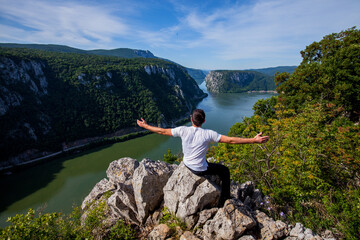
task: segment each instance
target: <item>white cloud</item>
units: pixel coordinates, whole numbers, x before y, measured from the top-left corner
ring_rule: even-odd
[[[207,46],[217,49],[217,55],[224,60],[231,60],[251,58],[264,58],[279,57],[279,55],[299,55],[299,51],[303,49],[310,43],[314,41],[319,41],[325,35],[343,30],[350,27],[360,22],[360,15],[356,13],[360,12],[360,1],[310,0],[297,1],[279,0],[267,1],[257,1],[251,5],[235,5],[230,8],[218,9],[213,12],[204,12],[196,10],[190,10],[182,23],[200,34],[202,38],[194,39],[192,46]]]
[[[236,64],[256,63],[259,67],[266,66],[298,64],[301,60],[299,52],[312,42],[321,40],[324,35],[343,30],[356,25],[360,22],[360,0],[304,0],[300,1],[290,0],[260,0],[238,1],[230,5],[227,1],[222,2],[216,9],[213,4],[209,9],[207,4],[197,4],[190,0],[185,6],[183,1],[173,0],[164,0],[173,3],[173,10],[168,7],[163,11],[173,11],[164,16],[177,16],[178,23],[157,22],[151,16],[152,2],[124,0],[106,1],[97,3],[93,1],[80,1],[76,2],[54,0],[50,1],[40,0],[0,0],[0,12],[2,19],[0,26],[0,41],[5,42],[49,43],[63,44],[84,49],[126,47],[148,49],[162,57],[168,58],[188,66],[199,66],[203,68],[217,68],[216,65],[229,65],[229,68],[236,68]],[[212,64],[207,67],[203,64]]]
[[[91,47],[95,45],[110,43],[115,36],[123,36],[127,34],[129,30],[128,26],[118,17],[113,16],[108,9],[97,6],[93,6],[81,5],[76,3],[66,2],[53,3],[44,1],[20,1],[8,1],[0,7],[1,14],[13,22],[12,26],[5,27],[1,26],[1,32],[6,32],[6,34],[2,34],[2,39],[7,36],[8,41],[15,40],[19,40],[19,34],[22,33],[22,42],[58,43],[81,46],[80,45]]]

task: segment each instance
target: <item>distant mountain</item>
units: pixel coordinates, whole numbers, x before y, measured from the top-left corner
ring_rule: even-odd
[[[265,68],[260,69],[238,70],[222,70],[210,71],[207,75],[205,79],[207,90],[210,92],[214,92],[218,93],[223,92],[236,92],[259,91],[274,91],[276,87],[274,81],[275,74],[284,72],[293,73],[297,66],[281,66],[277,67]]]
[[[206,75],[206,73],[202,70],[190,68],[186,68],[186,69],[188,73],[198,84],[199,85],[204,82]]]
[[[23,48],[43,50],[53,52],[74,53],[87,54],[107,56],[111,56],[125,58],[153,58],[160,59],[171,62],[176,64],[178,64],[170,60],[161,58],[156,56],[148,50],[142,50],[126,48],[120,48],[108,50],[102,49],[89,50],[85,50],[69,47],[64,45],[46,44],[27,44],[5,43],[0,43],[0,47],[17,48]],[[186,68],[190,76],[195,79],[195,80],[199,85],[204,81],[206,74],[201,70],[189,68]]]
[[[102,49],[89,50],[85,50],[69,47],[64,45],[44,44],[26,44],[4,43],[0,43],[0,47],[17,48],[22,48],[35,49],[49,51],[54,52],[73,53],[90,54],[97,55],[112,56],[126,58],[134,58],[138,57],[149,58],[159,58],[155,56],[149,51],[147,50],[141,50],[125,48],[120,48],[108,50]]]
[[[258,72],[274,77],[277,72],[281,73],[284,72],[293,73],[297,66],[277,66],[279,67],[274,67],[258,69],[246,69],[249,71],[254,71]]]

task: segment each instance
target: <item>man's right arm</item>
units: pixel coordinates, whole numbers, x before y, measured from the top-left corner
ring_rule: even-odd
[[[153,126],[147,124],[145,120],[142,117],[141,120],[137,120],[137,125],[148,130],[155,133],[163,135],[172,136],[172,134],[171,129],[167,129]]]
[[[219,142],[221,143],[238,144],[245,144],[260,143],[264,143],[268,141],[270,137],[266,136],[262,137],[262,132],[258,134],[253,138],[247,138],[231,137],[223,135],[221,135]]]

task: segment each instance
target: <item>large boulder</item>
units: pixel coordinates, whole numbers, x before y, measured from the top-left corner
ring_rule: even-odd
[[[169,178],[177,165],[170,165],[164,162],[158,161],[153,161],[149,159],[144,159],[139,166],[134,172],[132,180],[132,184],[134,192],[134,195],[138,213],[138,220],[142,223],[144,223],[149,215],[149,213],[153,211],[160,206],[163,200],[163,189]]]
[[[109,208],[109,214],[112,219],[123,219],[135,224],[140,225],[144,223],[150,212],[154,211],[160,206],[163,201],[163,188],[177,165],[172,165],[159,161],[153,161],[149,159],[143,159],[140,163],[135,159],[127,157],[111,162],[106,172],[108,179],[104,179],[97,183],[93,189],[83,202],[82,208],[86,210],[86,206],[93,202],[105,200]],[[104,195],[106,192],[110,193],[105,198]]]
[[[203,177],[198,176],[194,174],[182,163],[181,163],[174,172],[163,189],[164,193],[164,206],[172,213],[187,223],[188,227],[196,223],[196,219],[199,212],[204,209],[209,208],[217,207],[221,191],[220,187],[214,183]]]
[[[127,157],[111,162],[106,172],[109,181],[115,184],[119,184],[126,185],[128,186],[132,184],[131,179],[132,181],[133,174],[135,170],[139,165],[139,163],[136,159],[128,158],[130,157]]]
[[[281,239],[289,235],[288,226],[283,222],[279,220],[275,221],[271,218],[269,217],[263,212],[257,210],[254,215],[256,220],[257,220],[260,231],[261,239],[265,240],[268,239]]]
[[[219,209],[215,215],[213,219],[207,221],[203,227],[203,231],[205,235],[211,239],[236,239],[240,237],[248,229],[250,229],[256,226],[256,222],[252,216],[249,210],[240,200],[234,199],[230,199],[225,202],[224,207]]]
[[[135,159],[127,157],[111,162],[106,172],[110,183],[111,183],[117,188],[114,192],[107,200],[107,205],[109,206],[111,217],[115,219],[124,219],[130,222],[135,224],[139,224],[137,216],[137,208],[134,196],[134,193],[132,185],[132,181],[133,175],[135,171],[139,166],[139,162]]]

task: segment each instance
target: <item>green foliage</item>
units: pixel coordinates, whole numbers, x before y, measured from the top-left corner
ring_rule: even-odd
[[[132,229],[131,225],[129,225],[125,224],[122,220],[119,220],[110,230],[110,232],[108,236],[108,239],[114,239],[129,240],[136,239],[135,237],[135,233],[134,229]]]
[[[263,131],[265,135],[270,136],[270,140],[267,144],[247,145],[234,145],[220,144],[216,147],[212,148],[209,154],[225,164],[230,168],[232,178],[240,182],[251,180],[266,194],[271,197],[272,215],[279,216],[282,211],[290,222],[302,222],[308,227],[318,232],[330,228],[339,238],[356,239],[360,234],[360,189],[360,125],[353,122],[357,113],[356,104],[359,84],[353,80],[358,78],[358,60],[348,64],[346,68],[347,77],[341,77],[344,71],[343,67],[329,69],[327,61],[331,58],[333,62],[345,61],[349,58],[353,60],[353,52],[345,48],[355,49],[354,42],[359,33],[356,29],[352,29],[347,31],[325,37],[321,44],[321,50],[314,48],[315,43],[303,53],[304,60],[293,74],[279,74],[277,78],[281,94],[277,97],[258,101],[254,106],[255,113],[251,118],[247,118],[241,123],[235,124],[230,130],[229,135],[243,137],[253,137],[259,132]],[[330,87],[326,89],[323,79],[333,79]],[[345,83],[350,95],[341,92]],[[341,54],[344,50],[347,54]]]
[[[90,239],[123,239],[125,240],[136,239],[136,232],[131,226],[126,224],[121,220],[117,221],[110,229],[106,222],[106,215],[108,208],[104,200],[96,203],[91,204],[90,208],[82,218],[83,212],[79,207],[75,207],[70,215],[65,215],[61,213],[36,213],[33,209],[29,209],[27,215],[19,214],[8,219],[8,221],[11,225],[0,230],[0,239],[17,239],[21,240],[32,239],[30,240],[39,239]]]
[[[162,211],[163,216],[161,220],[160,219],[160,223],[165,224],[173,231],[171,232],[176,232],[177,229],[175,228],[180,227],[184,232],[187,228],[187,227],[185,223],[174,214],[170,212],[167,208],[164,208]]]
[[[168,151],[165,155],[164,153],[163,161],[167,163],[171,164],[179,162],[179,160],[178,156],[172,154],[171,150],[169,148]]]
[[[262,73],[270,76],[273,77],[277,74],[280,73],[286,72],[291,74],[292,73],[293,73],[296,68],[296,66],[280,66],[278,67],[274,67],[259,69],[249,69],[250,71],[254,71]]]
[[[256,102],[253,107],[254,113],[254,115],[258,115],[261,116],[265,121],[268,119],[273,118],[277,115],[275,115],[276,105],[278,101],[278,97],[277,96],[273,96],[267,99],[261,99]]]
[[[308,46],[301,52],[303,60],[299,67],[291,75],[284,73],[276,77],[275,80],[279,86],[277,90],[280,94],[280,99],[286,101],[286,105],[293,109],[297,109],[306,101],[330,101],[339,106],[344,107],[349,113],[352,120],[359,120],[360,110],[360,63],[359,59],[360,53],[360,31],[354,28],[344,31],[325,36],[320,42],[315,42]]]

